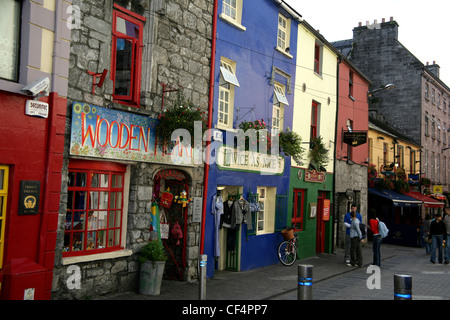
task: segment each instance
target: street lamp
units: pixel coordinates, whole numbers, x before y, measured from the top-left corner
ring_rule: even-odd
[[[372,91],[368,91],[368,96],[371,97],[373,93],[384,90],[389,90],[394,89],[397,87],[393,84],[388,84],[386,85],[381,87],[373,90]]]

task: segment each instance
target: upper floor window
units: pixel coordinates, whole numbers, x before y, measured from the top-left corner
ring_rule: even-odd
[[[245,27],[241,25],[242,19],[242,14],[243,0],[223,0],[222,5],[222,12],[220,15],[221,18],[233,25],[241,29],[242,30],[246,30],[246,28]]]
[[[222,58],[220,62],[220,72],[221,74],[219,84],[219,90],[218,113],[218,119],[217,124],[219,128],[233,128],[234,97],[235,87],[239,87],[239,83],[236,75],[234,69],[235,71],[236,63],[226,58]]]
[[[145,18],[114,4],[113,23],[112,50],[112,58],[111,77],[114,83],[113,98],[119,102],[139,107],[140,101],[140,91],[141,71],[143,40],[143,22],[145,22]]]
[[[279,14],[278,19],[278,24],[277,43],[277,47],[280,51],[284,52],[288,52],[289,50],[288,51],[290,44],[290,20],[283,16],[283,15]]]
[[[349,96],[352,97],[353,97],[353,79],[354,75],[353,72],[350,71],[349,76]]]
[[[322,46],[317,43],[316,42],[314,49],[314,72],[319,75],[321,75],[322,71],[322,58],[323,46]]]
[[[428,99],[429,99],[429,85],[427,82],[425,85],[425,98]]]
[[[426,112],[424,121],[425,127],[425,135],[428,136],[429,136],[429,120],[430,120],[428,115]]]
[[[0,78],[13,81],[18,81],[19,71],[19,58],[20,36],[21,12],[21,1],[17,0],[4,0],[1,5],[2,9],[0,11],[0,67]]]
[[[280,131],[282,131],[284,127],[284,106],[289,104],[285,95],[285,87],[278,83],[274,83],[274,97],[275,97],[273,106],[272,123],[272,128],[277,129]]]
[[[435,89],[432,89],[431,95],[431,99],[432,103],[433,103],[437,102],[435,100]]]
[[[312,103],[311,116],[310,136],[310,141],[311,141],[318,136],[318,120],[319,106],[317,102],[313,101]]]

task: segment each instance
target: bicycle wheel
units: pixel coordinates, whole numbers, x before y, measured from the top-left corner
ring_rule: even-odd
[[[286,266],[290,266],[291,265],[295,262],[297,254],[296,246],[291,242],[289,241],[284,241],[279,244],[278,249],[278,258],[281,263]]]

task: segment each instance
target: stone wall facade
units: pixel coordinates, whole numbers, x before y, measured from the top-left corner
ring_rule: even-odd
[[[59,223],[52,294],[52,299],[81,299],[94,298],[104,295],[137,290],[139,275],[139,266],[137,257],[141,247],[151,238],[149,213],[154,189],[154,179],[157,172],[164,169],[174,169],[183,172],[189,183],[189,197],[203,197],[203,166],[185,167],[150,163],[126,162],[129,189],[124,192],[127,196],[126,241],[121,254],[68,261],[63,255],[63,246],[67,205],[69,161],[74,158],[69,155],[72,111],[72,102],[76,101],[96,106],[144,115],[156,118],[163,108],[171,107],[178,93],[182,93],[184,98],[207,112],[208,106],[213,0],[132,0],[128,1],[98,0],[83,1],[73,0],[73,5],[79,8],[81,23],[79,27],[72,30],[65,146]],[[112,28],[112,19],[114,3],[145,18],[143,38],[140,102],[138,107],[124,105],[113,100],[113,82],[110,78],[111,64]],[[190,281],[196,280],[200,238],[200,223],[192,221],[192,208],[188,207],[186,243],[186,261],[183,280]],[[102,87],[96,87],[93,95],[92,90],[93,77],[87,71],[101,73],[105,68],[108,72]],[[72,290],[68,284],[72,278],[70,266],[76,266],[81,274],[81,287]],[[163,94],[163,84],[173,92]],[[93,160],[102,161],[102,159],[83,159],[88,161]]]

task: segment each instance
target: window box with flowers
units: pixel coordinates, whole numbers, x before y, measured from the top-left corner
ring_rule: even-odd
[[[158,116],[159,121],[156,127],[156,134],[158,138],[158,146],[163,150],[170,150],[175,146],[175,142],[171,138],[174,131],[178,129],[185,129],[190,133],[191,141],[180,141],[185,146],[194,146],[194,136],[195,122],[201,122],[202,130],[202,135],[201,139],[202,141],[203,134],[207,128],[207,122],[205,112],[191,102],[185,101],[181,95],[179,95],[172,108],[164,109],[162,113]]]

